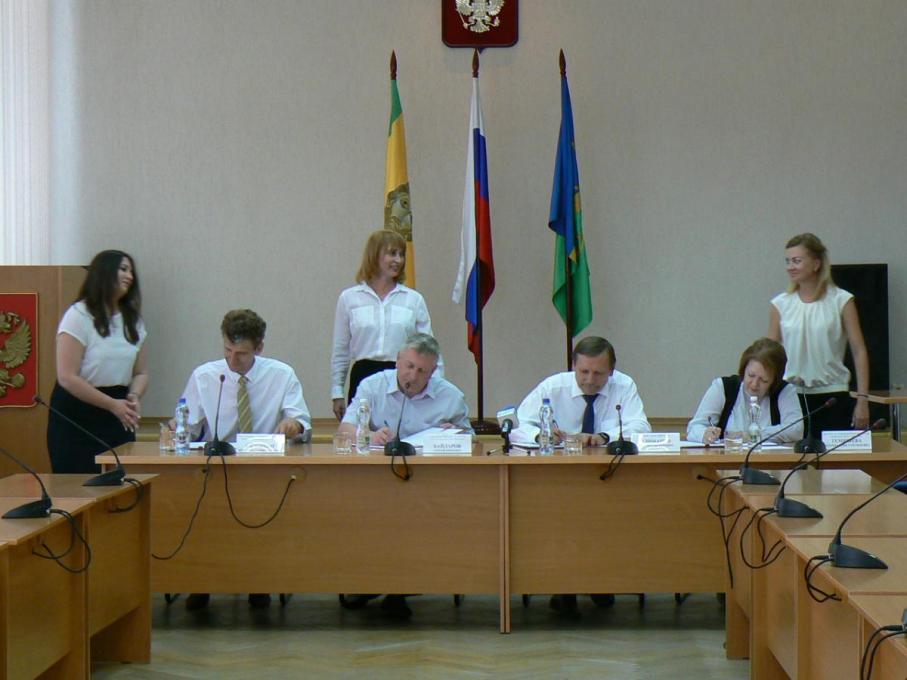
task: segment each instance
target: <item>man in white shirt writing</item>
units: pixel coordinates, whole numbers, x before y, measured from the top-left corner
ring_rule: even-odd
[[[301,384],[292,367],[282,362],[261,356],[267,324],[257,313],[248,309],[237,309],[226,313],[221,325],[224,358],[203,364],[194,370],[183,393],[189,408],[189,422],[193,440],[199,439],[203,435],[208,442],[216,436],[222,441],[233,441],[238,433],[270,433],[285,434],[288,439],[304,440],[311,437],[311,418],[304,398]],[[187,598],[186,605],[190,611],[207,606],[209,595],[205,593],[193,593]],[[249,604],[254,608],[268,607],[270,594],[249,594]]]
[[[382,446],[398,435],[403,438],[433,427],[458,428],[471,433],[468,410],[462,391],[445,379],[434,375],[440,354],[438,342],[430,334],[416,333],[409,337],[397,354],[396,367],[370,376],[359,384],[356,394],[339,427],[339,432],[355,437],[358,405],[363,398],[368,402],[371,415],[370,430],[371,444]],[[408,618],[412,613],[403,595],[393,594],[385,597],[381,604],[382,611],[396,618]],[[348,609],[359,609],[378,595],[347,595],[340,600]]]
[[[573,351],[573,371],[558,373],[545,379],[524,398],[518,409],[519,427],[513,431],[512,440],[514,444],[536,442],[539,431],[539,413],[543,398],[550,399],[556,425],[552,430],[556,444],[566,435],[581,433],[584,446],[599,447],[618,437],[622,428],[625,439],[633,434],[652,432],[634,381],[627,375],[615,370],[616,358],[613,346],[603,337],[589,336],[578,342]],[[577,612],[576,594],[558,594],[551,597],[550,606],[554,609],[571,615]],[[614,603],[614,594],[590,594],[591,599],[599,606],[608,607]]]
[[[556,422],[554,436],[556,444],[567,434],[582,433],[584,446],[603,446],[613,439],[617,439],[620,431],[617,406],[619,406],[624,436],[651,431],[635,382],[627,375],[615,370],[616,358],[614,348],[605,338],[588,336],[576,344],[573,354],[574,371],[558,373],[545,379],[524,398],[518,409],[519,427],[513,431],[513,443],[536,441],[539,430],[539,411],[544,397],[550,400]]]

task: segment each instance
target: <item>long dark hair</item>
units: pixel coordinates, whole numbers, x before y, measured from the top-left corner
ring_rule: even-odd
[[[127,253],[117,250],[106,250],[97,254],[90,263],[87,275],[79,292],[78,300],[83,301],[93,319],[94,326],[101,337],[108,337],[110,333],[110,322],[108,306],[113,304],[118,278],[118,271],[123,258],[128,259],[132,267],[133,282],[126,295],[119,300],[118,305],[124,321],[124,335],[129,342],[134,345],[138,343],[139,337],[137,326],[141,316],[141,295],[138,276],[134,259]]]

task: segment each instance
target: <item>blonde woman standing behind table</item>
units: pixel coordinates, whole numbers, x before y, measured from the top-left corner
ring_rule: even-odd
[[[797,386],[802,395],[804,413],[816,409],[830,397],[836,397],[835,405],[814,415],[809,436],[820,438],[823,430],[866,428],[869,424],[868,402],[864,397],[855,401],[848,395],[850,374],[843,362],[846,347],[849,343],[855,366],[858,392],[865,393],[869,390],[869,360],[853,295],[835,286],[831,278],[828,250],[817,236],[805,232],[790,239],[786,245],[785,262],[790,284],[787,292],[778,295],[771,300],[768,336],[784,344],[788,359],[784,380]]]
[[[380,230],[371,234],[366,244],[356,279],[360,283],[341,292],[336,308],[331,365],[331,383],[333,412],[340,421],[361,380],[375,373],[395,367],[396,355],[409,336],[417,332],[432,335],[430,315],[422,295],[404,285],[406,243],[403,237],[394,231]],[[346,397],[343,390],[349,370],[350,384]],[[443,362],[439,360],[436,375],[443,376]]]

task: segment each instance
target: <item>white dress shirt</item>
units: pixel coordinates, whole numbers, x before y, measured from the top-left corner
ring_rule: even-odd
[[[797,292],[778,294],[771,302],[779,311],[781,334],[781,343],[784,347],[788,358],[784,380],[801,387],[801,392],[808,394],[818,394],[849,391],[850,373],[843,361],[847,343],[847,339],[843,324],[843,308],[854,296],[850,293],[831,284],[821,299],[808,303],[802,301]]]
[[[112,386],[127,386],[131,383],[136,359],[147,335],[144,324],[140,319],[137,324],[138,343],[134,345],[125,338],[123,315],[118,312],[109,318],[109,333],[107,337],[101,337],[94,326],[93,318],[82,300],[69,307],[60,321],[57,334],[65,333],[76,339],[85,349],[78,375],[95,387]]]
[[[776,427],[771,424],[770,397],[767,393],[759,400],[760,412],[760,425],[764,437],[770,437],[769,441],[781,443],[800,441],[803,435],[803,426],[802,422],[789,428],[775,438],[774,433],[803,416],[796,389],[793,385],[787,384],[781,391],[778,397],[778,405],[781,421]],[[721,414],[725,405],[725,399],[722,379],[720,377],[713,380],[703,397],[692,420],[687,425],[687,440],[701,442],[710,418],[713,426],[717,426]],[[749,422],[749,399],[742,381],[725,429],[731,431],[746,432]]]
[[[432,376],[422,392],[406,400],[404,408],[404,395],[398,386],[396,369],[389,369],[368,377],[360,383],[353,401],[347,410],[341,422],[356,425],[359,400],[363,398],[368,400],[371,413],[371,429],[375,431],[386,426],[394,432],[400,420],[400,438],[405,438],[431,427],[436,427],[448,422],[468,432],[473,432],[468,417],[468,408],[462,392],[450,382],[436,375]]]
[[[340,295],[336,306],[331,364],[331,399],[344,398],[344,387],[351,364],[362,359],[369,359],[377,361],[394,361],[399,350],[410,335],[417,332],[432,335],[431,321],[424,298],[420,293],[400,283],[381,300],[369,285],[363,282],[345,290]],[[443,360],[439,357],[436,375],[443,377]]]
[[[519,427],[514,430],[512,436],[513,443],[534,441],[539,431],[539,412],[543,398],[549,397],[558,427],[566,433],[579,433],[582,429],[583,417],[587,403],[576,381],[574,372],[562,372],[546,378],[527,395],[518,408]],[[648,421],[634,381],[627,375],[615,370],[597,396],[593,403],[595,418],[594,433],[606,432],[612,439],[617,439],[619,434],[618,417],[615,406],[620,404],[624,438],[632,434],[651,432],[651,427]]]
[[[301,439],[309,439],[311,435],[311,418],[304,398],[301,384],[294,371],[289,365],[273,359],[256,356],[252,367],[246,374],[247,381],[246,385],[253,422],[253,433],[274,433],[279,422],[286,418],[297,420],[304,428]],[[193,440],[198,438],[204,425],[206,440],[213,441],[221,374],[225,376],[218,425],[218,437],[224,441],[235,441],[238,426],[237,405],[237,394],[240,375],[230,370],[225,359],[204,363],[193,371],[182,396],[186,398],[190,411],[189,418]]]

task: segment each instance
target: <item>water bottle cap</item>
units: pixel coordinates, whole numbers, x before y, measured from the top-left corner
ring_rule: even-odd
[[[369,405],[368,404],[368,402],[367,398],[360,398],[359,402],[360,406],[366,405],[365,406]]]
[[[545,405],[550,405],[550,398],[543,398],[542,403]]]
[[[181,397],[178,402],[181,406],[182,405],[187,403],[187,399],[185,397]]]

